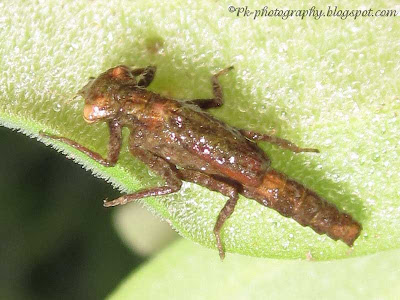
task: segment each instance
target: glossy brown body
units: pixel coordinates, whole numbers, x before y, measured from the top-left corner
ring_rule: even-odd
[[[351,246],[360,232],[360,225],[347,214],[340,212],[334,205],[330,204],[315,193],[297,182],[274,170],[270,166],[270,160],[256,144],[245,137],[237,130],[217,120],[196,106],[175,100],[162,97],[146,90],[146,95],[150,101],[143,111],[142,115],[154,117],[142,121],[144,125],[135,124],[131,129],[131,137],[134,141],[141,135],[145,136],[141,143],[145,149],[165,158],[173,164],[186,169],[196,170],[220,178],[225,178],[239,184],[243,189],[242,193],[264,205],[274,209],[284,216],[292,218],[302,225],[310,227],[319,234],[326,234],[334,240],[341,240]],[[125,126],[131,127],[131,123]]]
[[[104,203],[108,207],[129,202],[142,197],[167,194],[179,190],[182,180],[194,182],[230,197],[219,215],[214,229],[221,258],[225,256],[219,234],[222,225],[233,212],[239,193],[277,211],[284,216],[292,218],[302,225],[310,227],[319,234],[326,234],[334,240],[340,239],[351,246],[360,233],[361,225],[346,214],[341,212],[309,189],[271,168],[269,159],[254,141],[268,141],[296,152],[319,152],[315,149],[301,149],[288,141],[271,136],[233,128],[211,116],[205,109],[220,106],[222,102],[222,91],[216,78],[232,68],[225,69],[212,77],[214,98],[183,101],[167,98],[145,89],[154,76],[155,68],[131,69],[125,66],[118,66],[107,71],[88,83],[79,93],[85,98],[84,118],[88,122],[107,121],[110,129],[109,157],[105,159],[81,145],[62,137],[48,136],[66,142],[105,165],[110,167],[116,163],[121,145],[121,127],[128,127],[131,131],[129,146],[131,153],[152,168],[166,180],[166,186],[141,191]]]
[[[141,113],[152,118],[143,118],[138,122],[131,122],[125,126],[130,127],[132,143],[142,136],[141,143],[142,147],[155,154],[182,168],[196,170],[211,175],[216,175],[229,178],[243,185],[257,186],[261,184],[263,175],[270,166],[269,160],[256,144],[248,140],[237,130],[215,119],[210,115],[193,105],[171,99],[163,98],[156,94],[147,91],[147,95],[151,100]]]

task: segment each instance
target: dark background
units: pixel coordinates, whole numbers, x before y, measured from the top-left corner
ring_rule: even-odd
[[[143,259],[133,253],[122,244],[111,223],[112,210],[102,208],[102,200],[107,197],[111,199],[115,198],[120,194],[103,180],[95,178],[87,171],[51,148],[33,139],[4,127],[0,127],[0,189],[1,193],[0,228],[0,293],[2,299],[102,299],[113,290]]]

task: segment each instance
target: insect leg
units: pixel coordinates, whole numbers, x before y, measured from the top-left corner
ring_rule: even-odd
[[[153,80],[155,76],[156,68],[156,66],[148,66],[145,68],[139,68],[131,70],[132,75],[135,76],[139,76],[141,77],[139,80],[137,85],[141,87],[146,87],[150,85]]]
[[[145,189],[129,194],[120,197],[114,200],[110,201],[104,201],[104,206],[107,207],[122,205],[135,200],[151,196],[158,196],[173,193],[180,190],[182,183],[181,179],[178,176],[175,166],[170,164],[162,158],[157,156],[146,150],[142,149],[138,147],[130,147],[130,150],[133,155],[141,160],[159,175],[166,181],[166,185],[164,186]]]
[[[188,103],[191,103],[199,106],[200,108],[205,109],[213,108],[217,107],[222,106],[223,102],[223,95],[222,88],[218,80],[218,76],[225,74],[234,68],[235,67],[231,66],[220,71],[211,77],[211,80],[214,98],[208,99],[196,99],[188,101]]]
[[[216,240],[217,246],[221,260],[224,260],[225,254],[221,240],[220,233],[222,227],[225,222],[232,214],[236,205],[238,198],[238,193],[237,188],[229,184],[216,179],[208,175],[194,170],[190,170],[180,169],[178,171],[181,176],[182,180],[193,182],[202,186],[206,187],[211,190],[219,192],[229,198],[219,214],[213,230]]]
[[[111,167],[115,165],[118,159],[120,151],[122,140],[122,133],[121,127],[117,121],[108,122],[109,127],[110,137],[108,145],[108,153],[107,158],[103,158],[100,154],[91,150],[84,146],[79,144],[71,139],[65,137],[53,135],[48,134],[41,131],[40,134],[43,137],[49,138],[63,142],[82,152],[97,162],[107,167]]]
[[[256,141],[265,141],[279,146],[285,149],[291,150],[292,151],[296,153],[303,152],[314,152],[318,153],[321,152],[317,149],[309,148],[301,148],[296,145],[288,140],[265,134],[261,134],[256,132],[240,129],[240,133],[251,140]]]

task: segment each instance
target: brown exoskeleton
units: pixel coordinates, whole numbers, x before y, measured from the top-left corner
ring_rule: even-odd
[[[220,231],[225,221],[233,213],[239,194],[255,200],[263,205],[274,209],[284,216],[292,218],[302,225],[311,227],[316,233],[325,234],[335,240],[340,239],[351,247],[361,230],[361,225],[349,215],[340,211],[313,192],[302,185],[270,167],[270,160],[255,142],[266,141],[295,152],[320,152],[316,149],[300,148],[286,140],[269,135],[233,128],[211,116],[204,110],[221,106],[223,102],[222,90],[218,80],[219,76],[228,72],[232,67],[220,71],[211,78],[214,97],[210,99],[198,99],[187,101],[181,101],[161,96],[146,89],[154,77],[156,69],[153,65],[146,68],[132,69],[123,64],[108,70],[95,79],[90,80],[78,93],[85,98],[85,103],[83,115],[86,122],[107,121],[110,133],[107,158],[67,138],[41,133],[42,136],[58,140],[68,144],[105,166],[112,167],[117,163],[122,141],[121,136],[122,127],[128,127],[130,131],[129,149],[133,156],[137,157],[163,178],[165,182],[164,186],[141,190],[103,203],[107,207],[121,205],[144,197],[164,195],[179,191],[183,180],[195,183],[221,193],[229,198],[219,214],[214,227],[215,241],[222,260],[225,255],[220,236]]]

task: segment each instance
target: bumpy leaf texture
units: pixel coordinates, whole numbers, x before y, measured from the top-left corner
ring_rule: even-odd
[[[289,139],[299,145],[320,148],[321,154],[295,154],[264,143],[260,145],[271,157],[273,167],[288,174],[356,218],[363,226],[363,231],[351,251],[344,243],[333,241],[306,228],[251,200],[241,198],[234,214],[226,223],[222,235],[227,251],[262,257],[289,258],[305,258],[307,253],[320,260],[356,256],[399,247],[400,243],[400,181],[400,131],[399,24],[394,17],[371,17],[343,20],[337,17],[307,18],[292,17],[287,20],[277,17],[239,17],[227,9],[229,5],[240,6],[241,1],[194,1],[189,4],[185,1],[99,1],[57,1],[0,3],[2,14],[0,18],[0,123],[37,139],[39,130],[66,136],[105,155],[108,135],[105,125],[86,125],[82,118],[82,99],[71,99],[89,78],[117,64],[136,66],[157,65],[158,71],[150,90],[183,99],[207,97],[211,95],[210,74],[233,64],[236,69],[221,80],[225,95],[225,105],[211,113],[233,126],[264,132],[275,129],[278,136]],[[193,184],[185,184],[180,192],[167,197],[145,199],[145,205],[170,223],[183,236],[208,247],[215,247],[212,230],[216,217],[226,200],[224,196]],[[119,163],[115,168],[103,168],[75,150],[58,143],[52,145],[125,192],[162,183],[160,179],[149,172],[147,167],[129,155],[125,142]],[[307,1],[292,8],[308,9],[315,5],[317,9],[327,10],[327,1]],[[271,9],[290,7],[296,4],[274,1],[267,3]],[[373,9],[394,8],[392,2],[373,2]],[[255,1],[247,5],[250,10],[264,8],[264,1]],[[351,3],[350,9],[367,8],[360,0]]]

